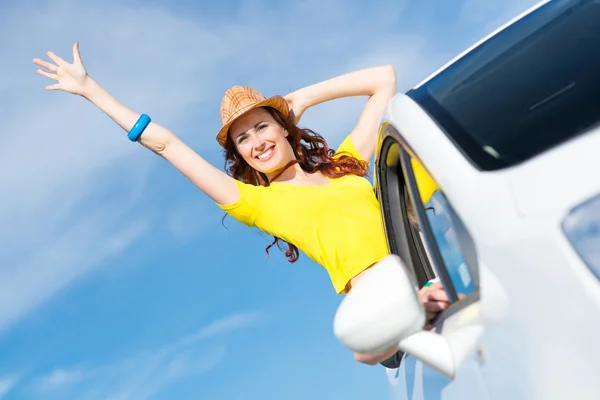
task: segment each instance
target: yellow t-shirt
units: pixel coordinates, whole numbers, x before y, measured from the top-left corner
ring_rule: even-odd
[[[239,221],[251,227],[256,227],[265,232],[295,245],[309,257],[325,268],[337,293],[347,293],[349,282],[352,278],[389,254],[379,204],[372,186],[366,178],[353,175],[347,175],[340,178],[330,180],[326,186],[299,186],[281,183],[274,183],[267,187],[250,185],[237,181],[241,196],[235,204],[218,206]],[[346,152],[359,159],[360,155],[348,136],[339,147],[336,154]]]

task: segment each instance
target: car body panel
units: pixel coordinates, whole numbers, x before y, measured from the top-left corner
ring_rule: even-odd
[[[600,346],[597,342],[597,333],[600,329],[600,284],[570,245],[561,230],[560,224],[570,209],[600,191],[600,179],[591,179],[591,171],[600,171],[600,130],[592,131],[530,161],[501,172],[481,172],[472,167],[441,132],[424,120],[419,124],[414,102],[406,96],[398,95],[392,103],[389,121],[396,126],[425,167],[438,183],[473,237],[477,247],[480,269],[486,267],[506,292],[509,300],[509,311],[502,321],[489,328],[482,337],[481,346],[486,362],[480,366],[470,363],[464,367],[473,370],[471,377],[479,375],[491,399],[517,398],[538,399],[560,399],[566,396],[581,399],[600,398],[600,385],[592,384],[600,370]],[[429,379],[420,383],[413,383],[411,387],[437,387],[446,382],[439,399],[462,399],[461,395],[452,395],[454,384],[458,383],[462,375],[450,383],[442,376],[432,371]],[[480,307],[478,318],[495,320],[495,304]],[[391,382],[396,391],[406,393],[408,382],[400,385],[396,378]],[[486,304],[486,282],[481,281],[482,305]],[[444,321],[441,329],[451,329],[452,319]],[[409,355],[404,362],[416,362]],[[404,366],[405,379],[411,379]]]

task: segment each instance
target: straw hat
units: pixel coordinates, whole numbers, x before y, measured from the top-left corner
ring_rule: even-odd
[[[217,134],[216,138],[220,145],[224,147],[226,142],[229,129],[232,123],[239,117],[252,109],[262,107],[271,107],[277,110],[286,118],[289,114],[289,107],[283,96],[278,95],[267,98],[257,91],[249,87],[236,85],[226,91],[223,98],[220,109],[220,114],[223,126]]]

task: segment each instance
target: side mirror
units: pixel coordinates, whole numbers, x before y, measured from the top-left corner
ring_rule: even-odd
[[[416,286],[406,267],[399,257],[393,255],[387,257],[368,270],[365,275],[346,296],[339,306],[334,319],[334,334],[348,348],[361,354],[376,354],[394,346],[406,353],[412,355],[450,379],[454,376],[468,356],[477,346],[484,329],[481,319],[478,303],[473,304],[467,309],[471,317],[456,325],[450,333],[440,334],[422,329],[426,320],[424,308],[418,298]]]
[[[365,354],[375,354],[397,345],[404,339],[422,330],[426,320],[425,311],[417,295],[416,285],[404,264],[398,256],[390,255],[376,264],[364,273],[364,277],[351,289],[339,306],[334,319],[334,332],[337,338],[346,346],[353,351]]]

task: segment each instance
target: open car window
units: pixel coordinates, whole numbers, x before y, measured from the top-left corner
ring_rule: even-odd
[[[421,239],[427,252],[427,257],[443,284],[446,291],[452,303],[465,298],[478,291],[478,271],[477,260],[473,242],[461,221],[441,189],[422,164],[415,158],[404,152],[403,157],[408,191],[413,204],[415,217]]]

